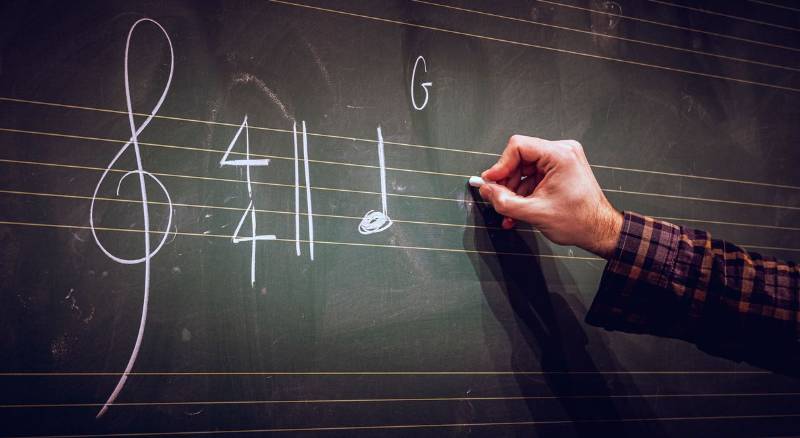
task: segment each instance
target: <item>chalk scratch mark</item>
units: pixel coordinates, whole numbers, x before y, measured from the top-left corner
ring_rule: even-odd
[[[294,121],[294,118],[290,116],[288,109],[276,94],[267,86],[265,82],[250,73],[243,72],[236,74],[233,78],[234,83],[252,83],[264,94],[268,96],[277,106],[280,110],[284,118],[288,120]]]

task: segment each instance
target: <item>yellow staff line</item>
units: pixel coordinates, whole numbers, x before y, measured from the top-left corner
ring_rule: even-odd
[[[800,248],[777,247],[771,246],[754,245],[746,244],[741,244],[740,247],[748,249],[771,250],[781,251],[794,252],[800,252]]]
[[[608,189],[603,189],[604,191],[625,194],[662,197],[695,201],[716,202],[732,204],[784,209],[800,210],[800,207],[784,206],[769,204],[745,203],[744,202],[682,196]],[[0,163],[9,163],[52,167],[75,168],[96,171],[103,171],[104,169],[86,166],[36,162],[15,160],[0,159]],[[240,183],[243,181],[235,180],[152,172],[153,175],[160,176],[206,180]],[[425,199],[441,201],[464,202],[474,202],[478,204],[487,204],[483,201],[463,201],[447,198],[426,197],[414,195],[388,194],[394,196]],[[753,248],[794,252],[800,250],[796,248],[748,245],[738,245],[745,248]],[[377,192],[362,191],[330,188],[312,187],[313,190],[318,190],[378,195]],[[283,187],[295,187],[288,184],[256,182],[252,184]],[[406,221],[404,222],[432,225],[445,225],[447,224],[419,221]],[[715,223],[732,225],[737,223],[727,222],[710,222]],[[111,171],[125,173],[124,169],[111,169]],[[274,212],[266,210],[261,210],[265,212]],[[761,227],[770,227],[763,224]],[[750,224],[737,224],[741,225],[752,225]],[[127,231],[121,229],[117,231]],[[700,222],[704,221],[694,220]]]
[[[128,140],[86,136],[49,132],[26,130],[11,128],[0,127],[0,132],[19,133],[26,134],[94,141],[122,144],[127,143]],[[224,154],[226,151],[204,148],[138,141],[139,145],[171,149],[211,153]],[[400,168],[390,167],[385,167],[386,170],[404,172],[427,174],[441,176],[449,176],[469,179],[470,175]],[[309,163],[337,165],[375,169],[379,169],[379,166],[344,162],[308,159]],[[265,154],[249,153],[250,157],[276,159],[290,161],[294,161],[293,157]],[[247,154],[231,151],[230,154],[242,156]]]
[[[800,227],[792,227],[771,225],[759,224],[755,224],[734,222],[710,220],[683,218],[660,216],[654,216],[654,218],[667,221],[674,221],[693,222],[713,224],[720,225],[724,225],[759,228],[784,230],[791,231],[800,231]]]
[[[57,107],[61,108],[82,110],[102,112],[115,114],[128,115],[127,111],[85,106],[58,103],[7,97],[0,97],[0,101]],[[417,144],[389,141],[384,139],[384,145],[390,145],[450,152],[490,156],[500,157],[500,154],[485,152]],[[169,120],[238,128],[241,124],[211,121],[196,119],[173,116],[157,115],[152,116],[157,119]],[[378,143],[375,139],[307,132],[307,136],[365,142]],[[249,129],[271,132],[275,132],[293,134],[292,130],[249,125]],[[133,112],[134,116],[149,117],[149,114]]]
[[[598,165],[592,164],[591,167],[609,170],[614,170],[631,172],[652,174],[666,176],[678,177],[710,181],[742,184],[759,186],[795,190],[800,190],[800,186],[762,182],[746,180],[741,180],[728,178],[714,177],[660,171],[644,170],[604,165]]]
[[[427,247],[417,246],[393,245],[376,244],[353,242],[343,242],[315,240],[315,243],[321,244],[402,249],[413,250],[436,251],[458,253],[469,253],[490,255],[517,256],[544,258],[571,259],[580,260],[606,261],[602,258],[596,257],[549,255],[543,254],[520,253],[493,251]],[[0,225],[13,225],[58,228],[91,229],[87,226],[56,224],[51,224],[11,221],[0,221]],[[208,233],[201,233],[158,231],[149,232],[161,234],[165,233],[185,236],[202,237],[232,238],[232,235],[223,235]],[[790,252],[800,252],[800,248],[779,247],[750,245],[737,245],[743,248],[750,248],[785,251]],[[128,232],[143,233],[143,230],[102,227],[95,227],[95,230],[102,231]],[[295,239],[276,238],[275,241],[295,243]],[[309,240],[297,240],[303,243],[309,243]]]
[[[83,438],[106,437],[173,436],[262,433],[299,432],[348,431],[373,430],[406,430],[434,428],[524,426],[570,424],[594,424],[662,421],[707,421],[757,419],[775,419],[800,417],[800,413],[788,413],[784,414],[729,415],[721,416],[650,417],[588,420],[571,420],[573,419],[488,422],[440,423],[418,424],[400,424],[357,426],[301,427],[289,428],[235,429],[201,430],[165,432],[142,432],[91,434],[50,435],[15,437],[10,438]]]
[[[691,11],[711,15],[747,22],[752,24],[756,24],[796,32],[800,32],[800,29],[792,27],[769,22],[723,13],[716,11],[679,4],[669,2],[661,0],[648,0],[649,2]]]
[[[690,201],[717,203],[765,208],[770,208],[800,211],[800,207],[786,205],[759,203],[721,199],[686,196],[616,189],[602,188],[603,192],[640,196],[647,196]],[[49,167],[71,168],[98,171],[104,171],[105,169],[89,166],[7,159],[0,159],[0,163],[6,163],[28,165],[37,165]],[[392,193],[387,193],[387,196],[402,197],[408,198],[461,203],[474,203],[484,205],[488,205],[487,201],[465,200],[429,196]],[[150,172],[154,175],[160,176],[203,180],[225,182],[244,183],[244,181],[229,179],[157,172]],[[312,186],[312,190],[379,195],[379,192]],[[253,181],[252,184],[278,187],[293,188],[296,186],[289,184]],[[111,171],[124,173],[129,171],[122,169],[111,169]]]
[[[800,186],[727,178],[714,177],[680,173],[650,170],[597,164],[590,164],[593,168],[659,175],[703,180],[761,186],[796,190],[800,190]],[[126,111],[39,101],[4,97],[0,97],[0,101],[73,109],[128,115]],[[384,144],[390,144],[417,148],[469,154],[475,154],[499,158],[500,154],[432,146],[394,142],[384,140]],[[239,125],[228,123],[208,121],[170,116],[157,115],[153,117],[162,119],[231,127],[238,127]],[[313,136],[376,143],[377,140],[326,134],[308,133],[309,136]],[[250,126],[250,129],[288,133],[293,132],[284,129]],[[147,114],[133,113],[138,116],[147,116]],[[242,155],[236,152],[231,153]]]
[[[103,172],[104,168],[89,166],[54,163],[5,159],[0,159],[0,163],[5,163],[51,167],[78,169]],[[240,184],[246,184],[246,181],[233,179],[219,178],[157,172],[149,172],[154,175],[158,176],[220,182],[228,182]],[[387,193],[388,196],[417,199],[421,199],[462,203],[473,203],[486,205],[488,203],[484,201],[458,200],[460,199],[391,193]],[[312,190],[365,194],[372,195],[380,195],[379,192],[360,190],[331,188],[327,187],[311,186]],[[275,187],[290,188],[296,187],[291,184],[251,181],[252,184]],[[111,169],[110,172],[125,173],[130,170],[118,169]],[[305,188],[305,185],[299,185],[298,188]]]
[[[602,191],[609,193],[616,193],[632,195],[647,196],[660,197],[664,198],[703,202],[722,203],[726,204],[750,206],[768,208],[773,208],[800,211],[800,207],[773,204],[757,203],[711,198],[696,197],[665,194],[614,189],[603,188]]]
[[[426,221],[420,221],[397,219],[392,218],[392,222],[397,223],[404,223],[418,225],[427,225],[460,228],[468,228],[498,230],[502,230],[502,227],[493,227],[478,225],[446,223]],[[53,193],[6,190],[0,189],[0,194],[4,194],[28,196],[50,197],[74,199],[86,200],[91,201],[92,196],[74,195]],[[181,203],[172,202],[172,206],[181,207],[203,209],[218,209],[242,212],[248,209],[243,208],[197,204]],[[253,210],[258,213],[264,213],[290,215],[298,214],[302,216],[308,216],[307,212],[299,212],[262,209],[254,208]],[[354,216],[317,213],[312,213],[312,217],[319,217],[354,220],[362,220],[362,217]],[[96,197],[97,201],[121,202],[126,203],[136,203],[141,204],[140,200],[121,198]],[[166,202],[149,200],[147,205],[159,205],[166,206],[170,204]],[[539,233],[541,231],[527,228],[517,228],[516,231]]]
[[[800,8],[795,8],[787,6],[777,4],[761,0],[747,0],[747,1],[758,4],[779,8],[796,12],[800,12]]]
[[[677,370],[601,371],[543,371],[539,370],[525,371],[459,371],[300,371],[296,372],[278,371],[181,371],[159,372],[131,372],[126,374],[131,376],[150,377],[231,376],[339,376],[484,376],[504,376],[527,375],[537,376],[552,375],[769,375],[774,373],[768,371],[750,370],[705,370],[683,371]],[[0,372],[0,377],[114,377],[124,374],[120,372],[36,372]]]
[[[676,221],[705,223],[723,225],[792,231],[800,231],[800,227],[792,227],[757,224],[684,218],[657,216],[653,218],[668,221]],[[402,223],[448,227],[496,230],[504,230],[500,227],[493,227],[480,225],[447,223],[427,221],[420,221],[397,219],[391,219],[396,223]],[[90,196],[64,194],[0,189],[0,193],[14,195],[65,198],[71,199],[92,200]],[[197,204],[181,203],[173,202],[173,206],[190,208],[207,209],[217,209],[243,212],[245,208]],[[287,215],[299,214],[303,216],[307,216],[306,212],[298,212],[263,209],[254,209],[258,213],[282,214]],[[356,216],[340,215],[317,213],[312,213],[312,217],[321,217],[360,220],[363,218]],[[96,197],[98,201],[134,203],[141,203],[141,201],[134,199],[118,198]],[[514,231],[523,232],[541,233],[541,231],[534,229],[517,227]],[[152,200],[147,203],[153,205],[169,205],[165,202]]]
[[[800,88],[791,87],[744,79],[736,78],[661,65],[651,64],[625,59],[615,58],[607,56],[569,50],[518,41],[459,31],[438,27],[354,13],[340,10],[308,5],[282,0],[267,0],[274,3],[341,15],[417,28],[480,39],[524,47],[532,48],[585,57],[598,60],[609,61],[667,71],[728,81],[736,83],[759,86],[793,92],[800,92]]]
[[[604,261],[602,258],[586,256],[568,256],[545,254],[522,253],[465,249],[451,248],[442,248],[402,245],[392,245],[356,242],[346,242],[314,240],[314,244],[362,247],[387,248],[395,249],[453,253],[479,254],[488,255],[532,257],[538,258]],[[80,229],[91,230],[90,226],[39,223],[16,221],[0,221],[0,225],[6,225],[66,229]],[[181,236],[222,238],[231,239],[232,235],[205,233],[158,231],[149,231],[156,234],[172,234]],[[105,231],[139,233],[144,233],[144,230],[106,227],[93,227],[96,231]],[[299,242],[310,243],[310,241],[281,238],[276,238],[275,241],[291,243]]]
[[[326,399],[265,400],[222,400],[200,401],[168,401],[146,402],[121,402],[113,403],[115,407],[173,406],[250,405],[303,404],[345,404],[368,403],[444,402],[509,401],[575,399],[617,399],[660,398],[716,398],[733,397],[737,398],[746,397],[793,397],[800,396],[800,392],[777,392],[773,393],[721,393],[671,394],[643,394],[639,395],[631,394],[592,395],[534,396],[475,396],[453,397],[416,397],[382,398]],[[0,409],[31,409],[54,408],[89,408],[102,407],[105,403],[39,403],[35,404],[0,404]]]
[[[579,10],[591,13],[613,17],[675,29],[708,35],[721,38],[781,49],[791,51],[800,52],[800,48],[788,46],[761,41],[730,35],[724,34],[683,26],[666,23],[625,15],[598,10],[590,8],[567,4],[549,0],[538,0],[539,2],[561,7]]]
[[[463,12],[518,22],[536,25],[551,28],[617,40],[655,47],[712,57],[725,60],[745,63],[786,70],[800,72],[800,68],[764,62],[691,49],[652,42],[580,29],[571,27],[551,24],[538,21],[509,16],[444,4],[437,3],[425,0],[412,0],[413,2]]]

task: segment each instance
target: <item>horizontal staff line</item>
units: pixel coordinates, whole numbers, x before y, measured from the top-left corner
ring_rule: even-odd
[[[167,401],[145,402],[114,402],[115,407],[179,406],[250,405],[305,404],[339,404],[382,403],[432,402],[515,401],[538,400],[585,399],[612,399],[665,398],[721,398],[730,397],[734,398],[757,397],[793,397],[800,396],[800,392],[776,392],[774,393],[693,393],[671,394],[613,394],[605,395],[589,394],[585,395],[515,396],[474,396],[452,397],[415,397],[381,398],[325,399],[265,400],[221,400],[199,401]],[[0,409],[32,409],[55,408],[91,408],[102,407],[105,403],[39,403],[35,404],[0,404]]]
[[[785,209],[789,210],[800,211],[800,207],[785,205],[758,203],[710,198],[664,194],[659,193],[632,191],[626,190],[602,188],[603,191],[609,193],[616,193],[632,195],[647,196],[659,197],[673,199],[678,199],[692,201],[718,203],[759,207],[768,208]]]
[[[0,132],[4,132],[46,136],[74,139],[125,144],[129,140],[124,140],[108,138],[49,132],[26,130],[11,128],[0,127]],[[137,141],[138,145],[171,149],[210,153],[225,154],[227,151],[204,148],[167,144]],[[385,167],[386,170],[403,172],[427,174],[441,176],[450,176],[468,179],[470,175],[410,169],[403,168]],[[308,159],[309,163],[337,165],[375,169],[379,169],[379,166],[344,162]],[[249,157],[275,159],[289,161],[294,161],[294,157],[266,154],[249,153]],[[230,151],[230,155],[246,156],[246,153]]]
[[[5,163],[63,168],[78,169],[102,172],[104,168],[89,166],[43,162],[4,159],[0,159],[0,163]],[[246,181],[233,179],[223,178],[206,177],[193,175],[175,174],[159,172],[148,172],[153,175],[157,176],[208,181],[238,183],[236,184],[246,184]],[[462,203],[472,203],[484,205],[488,204],[486,201],[466,200],[418,195],[414,195],[391,193],[387,193],[387,196],[417,199],[421,199]],[[311,186],[312,190],[365,194],[372,195],[380,195],[380,192],[362,190],[333,188],[316,186]],[[296,186],[289,184],[255,181],[251,181],[251,184],[267,186],[287,188],[293,188]],[[125,173],[130,171],[128,170],[111,168],[110,172]],[[305,188],[305,185],[299,185],[300,188]]]
[[[796,12],[800,12],[800,8],[795,8],[765,1],[761,0],[746,0],[753,3],[769,6],[772,7],[779,8]]]
[[[539,2],[567,8],[574,9],[605,16],[613,17],[675,29],[698,33],[731,40],[786,50],[800,52],[799,48],[761,41],[725,34],[694,28],[666,23],[657,21],[609,12],[568,4],[558,2],[550,0],[538,0]]]
[[[740,203],[736,201],[714,200],[703,198],[693,198],[679,197],[674,195],[654,194],[639,192],[603,189],[606,191],[634,195],[657,196],[681,199],[749,205],[754,204]],[[0,163],[9,163],[55,167],[76,168],[97,171],[102,171],[103,169],[85,166],[59,164],[0,159]],[[160,176],[242,183],[242,181],[204,177],[171,174],[152,172],[153,175]],[[738,245],[744,248],[752,248],[793,252],[800,252],[800,248],[796,248],[750,245]],[[396,196],[458,202],[473,202],[477,204],[487,204],[483,201],[463,201],[446,198],[437,198],[412,195],[387,194],[391,196]],[[373,192],[339,189],[312,187],[312,189],[342,192],[370,194],[377,195],[377,192]],[[286,184],[259,182],[253,182],[253,184],[284,187],[294,187]],[[404,221],[411,223],[446,225],[443,223],[426,223],[422,221]],[[733,225],[736,223],[716,221],[709,221],[712,223]],[[800,209],[800,207],[778,206],[772,206],[775,208]],[[433,248],[417,247],[410,247],[406,249],[428,249],[433,250]],[[109,231],[135,231],[137,230],[111,229]],[[123,173],[127,171],[120,169],[111,169],[112,171]],[[353,245],[364,245],[360,243],[339,243]],[[506,255],[527,255],[525,254],[510,253]],[[752,225],[761,227],[771,227],[764,225]],[[770,204],[754,206],[771,206]],[[701,220],[692,220],[699,222],[706,222]],[[212,234],[203,234],[208,237]],[[273,212],[266,210],[261,210],[265,212]],[[220,237],[232,237],[230,236],[216,236]],[[750,225],[752,224],[737,224],[741,225]],[[591,260],[603,260],[593,258]],[[688,221],[692,219],[681,219]],[[193,235],[185,233],[178,234]],[[482,253],[492,253],[490,252],[478,252]],[[106,198],[112,201],[113,198]],[[276,239],[280,241],[285,239]],[[438,249],[443,251],[446,249]]]
[[[533,48],[584,57],[599,60],[615,62],[643,67],[647,67],[660,70],[728,81],[735,83],[759,86],[792,92],[800,92],[799,88],[743,79],[673,67],[663,65],[651,64],[637,61],[563,49],[484,35],[470,33],[434,26],[423,25],[415,23],[360,14],[339,10],[314,6],[282,0],[267,0],[273,3],[353,17],[406,26],[474,38],[524,47]]]
[[[275,371],[201,371],[131,372],[126,374],[131,376],[152,377],[170,376],[175,377],[188,376],[341,376],[489,376],[540,375],[772,375],[771,371],[749,370],[673,370],[605,371],[550,371],[532,370],[530,371],[299,371],[295,372]],[[114,377],[124,374],[120,372],[37,372],[0,372],[0,377]]]
[[[792,27],[769,22],[733,15],[711,10],[700,8],[659,0],[648,0],[649,2],[663,5],[692,11],[710,15],[718,16],[730,19],[737,20],[760,25],[796,32],[800,32],[800,29]]]
[[[0,97],[0,101],[57,107],[71,109],[101,112],[124,115],[128,115],[127,111],[111,109],[32,100],[7,97]],[[458,153],[491,156],[499,157],[501,154],[485,152],[443,147],[399,142],[395,142],[384,139],[384,145],[390,145]],[[241,125],[239,124],[204,120],[156,114],[151,116],[156,119],[186,122],[237,128]],[[345,136],[308,132],[307,136],[374,143],[378,142],[374,139]],[[252,125],[248,125],[249,129],[271,132],[276,132],[290,134],[294,132],[288,129],[272,128]],[[150,114],[140,113],[133,112],[134,116],[150,117]]]
[[[731,204],[767,208],[783,209],[800,211],[800,207],[785,205],[761,203],[689,196],[674,195],[658,193],[602,188],[603,192],[642,196],[649,196],[692,201]],[[21,160],[0,159],[0,163],[8,163],[82,169],[96,171],[104,171],[105,169],[97,167]],[[387,196],[434,200],[460,203],[473,202],[478,204],[487,205],[487,201],[468,201],[460,199],[393,193],[387,193]],[[172,177],[227,182],[243,183],[243,181],[222,178],[206,177],[192,175],[174,174],[159,172],[150,172],[154,175]],[[330,191],[376,195],[380,192],[346,189],[312,186],[312,190]],[[252,184],[280,187],[290,187],[294,189],[294,185],[289,184],[253,181]],[[110,171],[127,172],[126,170],[116,169]],[[1,133],[6,128],[0,128]],[[147,144],[140,141],[140,145]]]
[[[778,251],[795,252],[800,252],[800,248],[777,247],[773,246],[754,245],[750,244],[738,244],[736,245],[746,249],[772,250]]]
[[[401,245],[393,245],[353,242],[346,242],[315,240],[314,244],[362,247],[389,248],[394,249],[454,253],[479,254],[487,255],[533,257],[538,258],[604,261],[602,258],[585,256],[567,256],[548,254],[518,253],[512,252],[493,251],[452,248],[443,248]],[[14,221],[0,221],[0,225],[22,226],[63,229],[93,229],[89,226],[61,224],[54,224]],[[207,233],[200,233],[161,231],[150,230],[149,233],[160,234],[169,234],[194,237],[207,237],[231,239],[233,235],[226,235]],[[94,227],[95,230],[102,231],[138,233],[144,233],[144,230],[107,227]],[[295,244],[298,240],[283,238],[277,238],[272,241]],[[298,241],[303,243],[310,243],[307,239]]]
[[[593,168],[659,175],[722,182],[761,186],[796,190],[800,190],[800,186],[716,177],[641,169],[597,164],[589,164]],[[47,102],[4,97],[0,97],[0,101],[66,108],[128,115],[125,111]],[[499,157],[501,154],[485,152],[455,149],[440,147],[383,141],[388,144],[469,154],[476,154],[494,157]],[[225,126],[230,127],[239,127],[239,125],[228,123],[207,121],[168,116],[154,115],[155,118]],[[374,143],[377,140],[322,134],[307,133],[312,136],[341,139]],[[292,131],[274,128],[250,126],[251,129],[288,133]],[[139,116],[147,116],[147,114],[133,113]]]
[[[673,172],[646,170],[603,165],[590,164],[590,167],[598,168],[608,170],[614,170],[631,172],[652,174],[666,176],[678,177],[711,181],[720,182],[734,183],[784,189],[800,190],[800,186],[762,182],[746,180],[740,180],[728,178],[703,176],[690,174],[685,174]]]
[[[460,224],[436,222],[396,219],[392,218],[392,222],[397,223],[405,223],[409,224],[439,226],[459,228],[469,228],[495,230],[503,230],[503,227],[495,227],[467,224]],[[0,189],[0,194],[5,194],[27,196],[52,197],[61,198],[86,200],[91,201],[91,196],[38,192],[21,191]],[[181,207],[203,209],[218,209],[242,212],[250,210],[246,208],[197,204],[179,203],[173,202],[172,205],[176,207]],[[343,219],[356,220],[361,221],[364,217],[318,213],[312,213],[312,217],[319,217]],[[302,212],[272,210],[253,208],[256,213],[265,213],[291,215],[298,214],[302,216],[308,216],[308,213]],[[126,203],[137,203],[141,204],[141,200],[118,198],[96,197],[97,201],[119,202]],[[148,200],[148,205],[156,205],[167,206],[171,204],[165,202]],[[517,228],[517,231],[525,232],[542,233],[538,230],[523,228]]]
[[[510,252],[448,248],[427,247],[404,245],[392,245],[355,242],[343,242],[315,240],[315,243],[333,245],[364,247],[371,247],[444,252],[456,253],[479,254],[503,256],[517,256],[542,258],[565,259],[599,261],[606,261],[602,258],[586,256],[565,256],[549,254],[518,253]],[[40,223],[17,221],[0,221],[0,225],[9,225],[54,228],[87,229],[92,229],[88,226],[78,225]],[[162,234],[166,233],[183,236],[198,237],[210,237],[231,239],[233,235],[224,235],[209,233],[200,233],[161,231],[150,230],[151,233]],[[800,252],[800,248],[777,247],[749,245],[737,245],[743,248],[752,248],[785,251],[790,252]],[[95,230],[102,231],[120,232],[143,233],[143,230],[108,227],[94,227]],[[270,240],[281,242],[296,243],[295,239],[278,238]],[[310,243],[306,240],[298,240],[303,243]]]
[[[434,428],[483,427],[501,427],[547,425],[625,423],[659,421],[709,421],[755,419],[769,419],[792,418],[800,417],[800,413],[787,413],[783,414],[767,414],[712,416],[660,417],[624,418],[615,419],[575,420],[570,419],[488,422],[448,423],[412,424],[401,424],[349,426],[307,427],[283,428],[203,430],[163,432],[142,432],[90,434],[50,435],[19,437],[10,438],[83,438],[108,437],[172,436],[265,433],[299,432],[347,431],[370,430],[404,430]]]
[[[732,222],[658,216],[654,216],[655,219],[670,221],[678,221],[704,223],[744,227],[751,227],[765,229],[774,229],[790,231],[800,231],[800,227],[791,227]],[[55,193],[39,192],[0,189],[0,194],[27,196],[51,197],[86,200],[92,200],[91,196],[76,195]],[[440,222],[391,219],[396,223],[402,223],[460,228],[468,228],[494,230],[505,230],[501,227],[494,227],[481,225],[446,223]],[[246,208],[197,204],[179,203],[173,202],[172,206],[203,209],[217,209],[244,212]],[[358,216],[339,215],[320,213],[311,213],[315,217],[321,217],[358,220],[364,219]],[[261,213],[281,214],[288,215],[299,214],[303,216],[308,216],[306,212],[297,213],[288,211],[261,209],[256,208],[254,212]],[[141,201],[134,199],[118,198],[96,197],[98,201],[133,203],[141,203]],[[542,233],[536,229],[516,227],[516,231],[523,232]],[[170,205],[165,202],[148,200],[148,205]]]
[[[747,227],[784,230],[791,231],[800,231],[800,227],[792,227],[771,225],[757,224],[743,223],[723,221],[683,218],[660,216],[652,216],[657,219],[668,221],[675,221],[692,222],[713,224],[720,225],[725,225]]]
[[[606,192],[640,196],[650,196],[701,202],[719,202],[719,203],[791,210],[800,210],[800,207],[785,206],[781,205],[753,203],[720,199],[681,196],[658,193],[652,193],[612,189],[602,189]],[[63,164],[32,161],[12,160],[0,158],[0,163],[7,163],[40,166],[90,170],[100,172],[104,170],[98,167],[84,166],[69,164]],[[440,198],[428,196],[387,193],[388,196],[425,199],[437,201],[444,201],[487,205],[487,201],[470,201],[448,198]],[[244,183],[243,181],[231,179],[217,178],[156,172],[150,172],[154,175],[177,178],[195,179],[237,183]],[[380,193],[371,191],[340,189],[326,187],[311,187],[312,190],[316,190],[376,195]],[[294,186],[290,184],[273,183],[253,181],[253,184],[277,187],[286,187],[293,188]],[[110,169],[114,172],[124,173],[129,171],[122,169]],[[729,225],[735,224],[729,221]],[[783,249],[792,250],[787,248]]]
[[[459,7],[451,5],[437,3],[425,0],[411,0],[416,3],[439,7],[453,10],[512,21],[530,24],[589,35],[627,42],[677,51],[723,59],[729,61],[738,62],[798,72],[800,72],[800,68],[777,64],[730,56],[692,49],[630,38],[598,32],[575,28],[567,26],[558,25],[532,20],[492,13],[484,11]]]

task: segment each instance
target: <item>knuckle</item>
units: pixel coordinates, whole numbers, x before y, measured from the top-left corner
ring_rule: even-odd
[[[578,142],[574,140],[563,140],[559,142],[560,147],[558,148],[560,153],[559,155],[562,160],[573,161],[579,161],[583,155],[583,150],[582,145]]]
[[[578,141],[574,140],[563,140],[562,143],[565,147],[567,149],[571,152],[577,152],[582,151],[582,146]]]
[[[508,147],[512,147],[516,148],[522,146],[524,143],[524,136],[518,134],[514,134],[509,138],[508,143]]]

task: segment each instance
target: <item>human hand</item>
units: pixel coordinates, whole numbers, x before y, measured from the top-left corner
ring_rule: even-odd
[[[530,223],[556,244],[578,246],[607,259],[613,255],[621,230],[623,219],[622,214],[609,203],[594,176],[580,144],[573,140],[550,141],[537,138],[516,135],[511,137],[506,148],[497,163],[481,174],[484,180],[495,182],[482,185],[479,192],[504,218],[502,226],[507,229],[512,228],[515,220]]]

